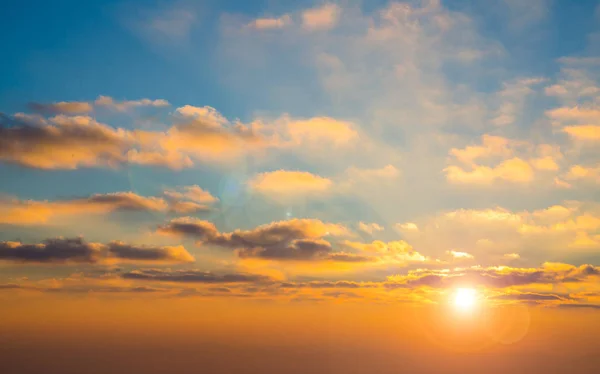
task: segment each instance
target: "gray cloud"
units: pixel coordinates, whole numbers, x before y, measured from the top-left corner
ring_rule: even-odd
[[[183,246],[138,246],[116,241],[106,244],[85,242],[82,237],[77,238],[59,238],[49,239],[37,244],[25,244],[18,242],[0,242],[0,260],[22,263],[84,263],[93,264],[97,263],[142,262],[154,262],[177,263],[193,262],[194,258],[187,252]]]
[[[209,272],[205,272],[197,270],[179,270],[175,271],[155,269],[145,269],[141,270],[135,270],[121,275],[125,279],[158,281],[169,282],[196,283],[207,283],[211,284],[228,283],[265,282],[270,281],[270,277],[262,275],[237,273],[229,274],[216,274]]]
[[[315,260],[349,262],[364,262],[371,261],[373,257],[355,255],[347,253],[333,253],[331,243],[321,238],[327,235],[345,235],[348,231],[342,226],[309,219],[296,219],[285,221],[275,222],[244,231],[238,230],[228,233],[220,233],[213,223],[189,217],[185,217],[172,220],[166,224],[159,227],[158,232],[165,234],[170,234],[186,236],[197,239],[199,245],[206,244],[213,245],[234,250],[240,258],[260,258],[283,261],[287,260],[304,261]]]

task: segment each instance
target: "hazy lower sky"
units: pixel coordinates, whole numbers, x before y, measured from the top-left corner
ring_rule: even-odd
[[[600,300],[600,4],[596,1],[539,0],[307,1],[67,1],[16,1],[2,5],[3,65],[0,73],[0,358],[13,373],[199,373],[381,373],[486,372],[593,373],[597,367]]]

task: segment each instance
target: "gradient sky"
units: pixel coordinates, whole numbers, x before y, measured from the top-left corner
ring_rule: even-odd
[[[462,339],[455,324],[483,338],[467,349],[498,344],[510,351],[493,350],[490,360],[529,351],[533,357],[568,339],[580,342],[566,351],[592,355],[593,345],[584,335],[585,328],[598,330],[597,313],[600,305],[600,6],[597,1],[528,0],[367,2],[353,1],[27,1],[4,4],[0,32],[6,54],[0,74],[0,297],[3,306],[0,336],[14,341],[1,351],[2,357],[21,357],[20,339],[32,336],[40,355],[57,358],[35,326],[58,331],[56,337],[83,325],[102,345],[107,325],[153,334],[166,331],[182,345],[188,323],[226,345],[228,333],[244,331],[234,350],[267,349],[260,330],[291,356],[327,329],[336,331],[334,358],[377,336],[383,346],[395,346],[384,324],[400,309],[403,316],[395,324],[423,355],[430,335],[446,349]],[[477,295],[477,323],[445,316],[457,288],[473,288]],[[436,315],[401,330],[422,307]],[[288,349],[277,328],[300,336]],[[458,371],[460,360],[443,349],[440,354]],[[527,360],[522,358],[497,369],[512,370]],[[556,324],[558,336],[541,339]],[[555,358],[566,366],[576,355]],[[239,315],[249,316],[250,323],[236,323]],[[461,370],[478,370],[474,360]],[[141,310],[154,310],[137,323]],[[222,372],[241,369],[222,365]]]

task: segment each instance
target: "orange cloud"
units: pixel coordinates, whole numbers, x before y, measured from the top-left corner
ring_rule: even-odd
[[[577,140],[598,141],[600,140],[600,126],[596,125],[578,125],[576,126],[568,126],[564,127],[562,131],[566,133],[573,138]]]
[[[125,161],[125,152],[131,144],[131,139],[127,131],[120,129],[114,129],[106,125],[99,123],[87,116],[79,116],[71,117],[59,115],[34,126],[27,123],[12,127],[0,127],[0,160],[29,167],[45,169],[75,169],[79,167],[105,166],[114,167]],[[20,116],[27,122],[29,117]]]
[[[258,18],[254,20],[248,24],[249,27],[261,30],[272,29],[279,29],[292,24],[292,20],[288,13],[279,17],[273,18]]]
[[[287,126],[287,130],[292,141],[297,144],[309,143],[318,144],[325,142],[332,143],[336,145],[343,145],[358,140],[358,134],[351,123],[337,120],[329,117],[314,117],[306,120],[290,120]]]
[[[312,196],[318,196],[329,192],[333,185],[332,180],[307,172],[295,171],[277,170],[277,171],[261,173],[257,175],[247,183],[252,190],[274,199],[294,199]]]
[[[210,205],[219,200],[197,186],[180,187],[185,192],[181,193],[170,190],[165,191],[166,198],[158,197],[144,197],[131,192],[120,192],[104,194],[96,194],[89,197],[69,200],[47,201],[24,200],[0,198],[0,209],[5,213],[0,216],[0,224],[13,224],[18,225],[43,224],[58,217],[92,214],[100,214],[118,211],[143,211],[187,213],[210,210]]]
[[[338,5],[330,3],[318,7],[305,10],[302,14],[302,24],[305,29],[310,30],[327,30],[333,28],[337,23],[341,10]]]
[[[501,180],[516,183],[530,183],[534,178],[534,173],[530,164],[523,160],[518,158],[513,158],[500,163],[497,167],[480,166],[476,166],[469,171],[457,166],[452,165],[444,169],[449,182],[457,184],[466,184],[491,185],[496,181]]]

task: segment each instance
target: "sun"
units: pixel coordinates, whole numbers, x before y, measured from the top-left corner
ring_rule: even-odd
[[[477,290],[470,288],[458,288],[454,296],[454,304],[457,309],[464,311],[469,311],[473,310],[476,304],[477,298]]]

